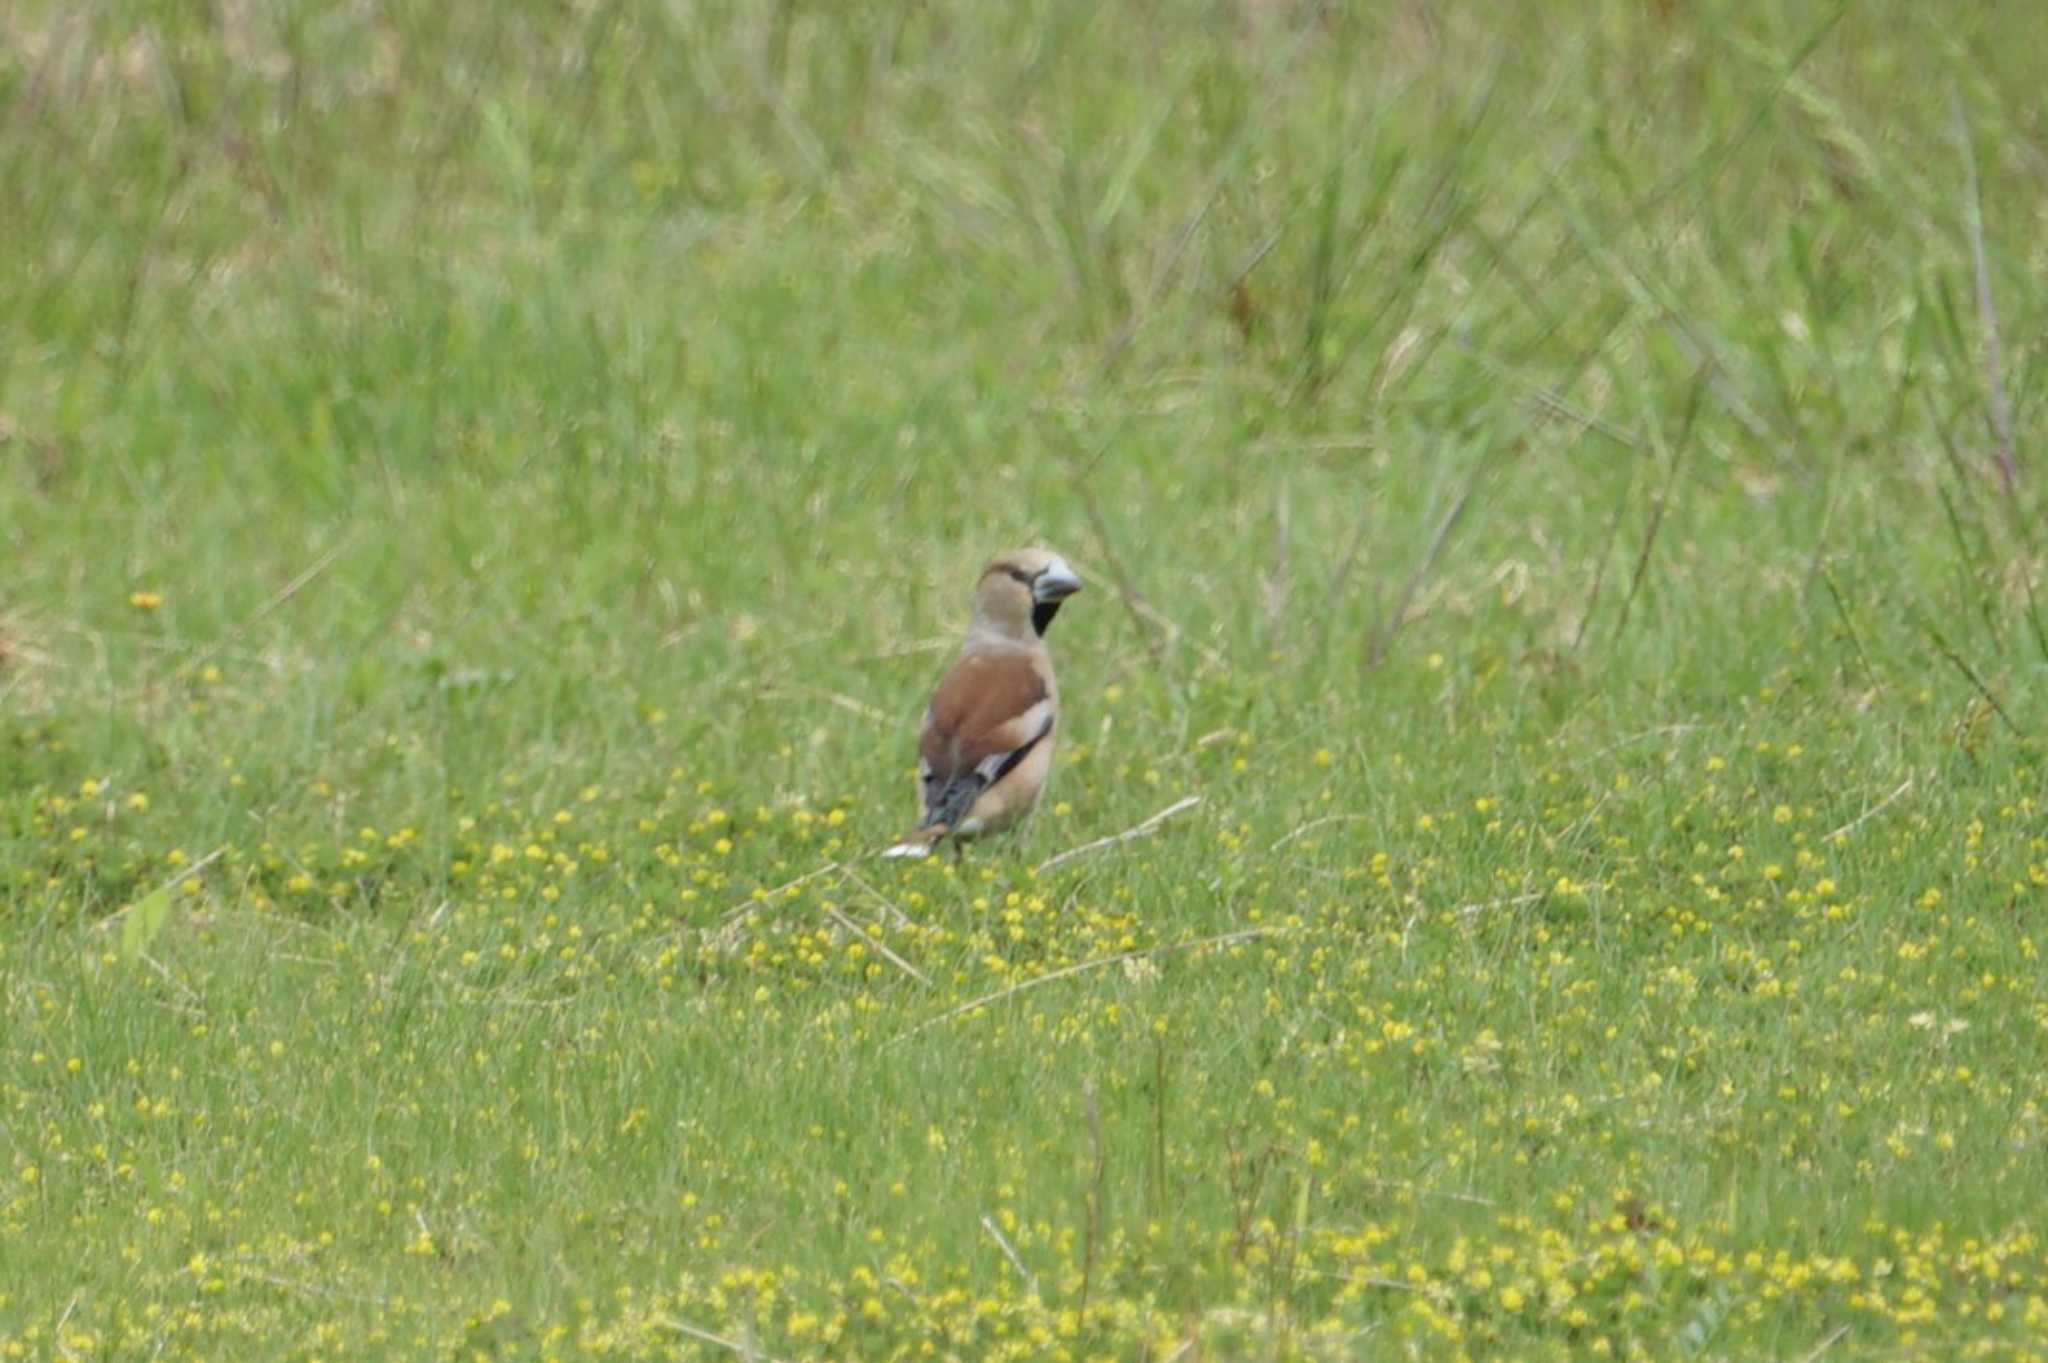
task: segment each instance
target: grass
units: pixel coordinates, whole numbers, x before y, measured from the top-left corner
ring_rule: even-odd
[[[1281,4],[192,6],[21,0],[0,25],[0,1357],[2027,1358],[2048,1338],[2048,979],[2038,959],[2043,890],[2044,174],[2038,7],[1683,3],[1519,7]],[[1052,633],[1067,708],[1052,797],[1019,838],[923,865],[865,860],[912,816],[912,726],[988,553],[1034,539],[1060,547],[1091,582]],[[1197,796],[1144,836],[1046,864]]]

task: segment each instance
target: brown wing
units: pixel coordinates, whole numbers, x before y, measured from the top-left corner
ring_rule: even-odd
[[[964,656],[941,682],[927,711],[920,742],[920,768],[927,825],[954,822],[979,792],[991,784],[1047,736],[1054,720],[1050,685],[1031,656],[1020,652]]]

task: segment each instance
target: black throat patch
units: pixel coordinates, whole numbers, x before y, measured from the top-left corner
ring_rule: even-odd
[[[1032,621],[1035,632],[1042,636],[1058,611],[1061,603],[1058,599],[1051,601],[1034,601]]]

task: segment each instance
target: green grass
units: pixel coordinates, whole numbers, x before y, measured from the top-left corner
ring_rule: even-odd
[[[1369,1358],[2023,1358],[2048,1338],[2048,973],[2042,965],[2048,380],[2046,11],[2029,4],[1151,5],[177,5],[21,0],[0,19],[0,1357]],[[1091,582],[1052,632],[1067,709],[1049,804],[1019,837],[924,865],[863,860],[912,818],[913,725],[986,555],[1033,540],[1058,546]],[[1196,795],[1148,836],[1033,869]]]

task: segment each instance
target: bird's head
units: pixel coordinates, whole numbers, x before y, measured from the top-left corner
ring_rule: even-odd
[[[1082,588],[1081,580],[1059,555],[1040,549],[1022,549],[1001,554],[989,563],[979,579],[975,599],[975,626],[1010,638],[1025,639],[1043,635],[1064,599]]]

